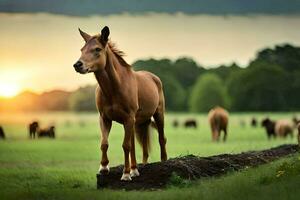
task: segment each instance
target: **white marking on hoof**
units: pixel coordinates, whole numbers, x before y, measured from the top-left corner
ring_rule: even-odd
[[[122,181],[131,181],[132,180],[130,174],[128,173],[123,173],[122,177],[121,178]]]
[[[140,175],[140,174],[137,168],[133,169],[131,169],[130,174],[131,177],[136,177]]]
[[[100,165],[99,172],[101,174],[108,174],[110,170],[108,165],[106,166],[104,166]]]

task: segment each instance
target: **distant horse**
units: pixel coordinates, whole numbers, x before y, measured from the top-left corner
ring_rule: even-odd
[[[189,119],[185,121],[184,124],[185,128],[191,128],[189,127],[194,128],[196,129],[197,127],[197,121],[194,119]]]
[[[219,141],[221,132],[222,130],[224,133],[223,141],[225,142],[227,137],[227,130],[229,118],[229,116],[228,112],[224,109],[220,107],[215,107],[209,111],[208,117],[211,128],[212,134],[212,140],[215,141]]]
[[[253,117],[251,120],[251,126],[253,127],[257,127],[257,120]]]
[[[29,137],[32,138],[30,139],[35,138],[37,130],[39,126],[39,123],[37,121],[33,121],[35,122],[30,123],[28,127],[29,133]]]
[[[0,139],[5,139],[5,134],[3,129],[1,125],[0,127]]]
[[[177,128],[179,125],[179,121],[176,119],[175,119],[172,124],[173,126],[173,127]]]
[[[266,134],[267,132],[268,139],[271,139],[271,137],[276,138],[275,127],[276,122],[271,120],[272,119],[266,118],[262,120],[261,125],[262,126],[266,129]]]
[[[159,141],[161,153],[161,161],[167,160],[166,145],[166,140],[164,132],[164,119],[165,103],[161,80],[152,73],[144,71],[135,72],[131,66],[123,59],[123,52],[117,49],[109,40],[110,29],[106,26],[101,30],[101,34],[92,36],[78,29],[85,42],[85,44],[81,50],[81,57],[74,65],[75,71],[84,74],[94,72],[98,85],[96,92],[96,103],[100,116],[100,126],[102,134],[101,143],[101,149],[102,153],[101,164],[99,169],[99,173],[109,173],[107,152],[108,148],[108,137],[111,127],[113,121],[123,124],[125,132],[122,146],[124,153],[124,168],[121,180],[130,181],[132,177],[139,176],[136,160],[134,136],[135,134],[143,149],[143,163],[147,163],[150,145],[149,134],[149,126],[153,117],[157,127],[159,136]],[[129,153],[130,154],[131,164],[129,160]]]
[[[40,129],[37,131],[37,135],[40,139],[42,137],[46,137],[53,138],[54,140],[55,136],[55,128],[54,126],[50,126],[49,128]]]

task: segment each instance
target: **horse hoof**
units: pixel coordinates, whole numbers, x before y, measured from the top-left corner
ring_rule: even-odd
[[[140,174],[137,168],[133,169],[131,169],[130,174],[131,177],[136,177],[140,175]]]
[[[123,173],[122,178],[121,176],[121,181],[131,181],[132,180],[130,174],[128,173]]]
[[[104,166],[100,165],[99,172],[99,174],[104,174],[104,175],[109,173],[109,166],[107,165],[108,166]]]

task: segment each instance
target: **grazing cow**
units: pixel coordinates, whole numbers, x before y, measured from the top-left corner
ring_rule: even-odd
[[[261,125],[262,126],[265,128],[267,133],[268,139],[271,139],[271,137],[275,138],[276,137],[275,130],[275,126],[276,122],[269,119],[270,118],[266,118],[262,120]]]
[[[185,121],[184,124],[185,128],[195,128],[196,130],[197,126],[197,121],[194,119],[189,119]]]
[[[251,126],[253,127],[257,127],[257,120],[253,117],[251,120]]]
[[[289,135],[292,137],[293,137],[293,130],[294,126],[293,125],[289,120],[284,120],[285,119],[281,120],[278,120],[275,125],[275,132],[277,136],[285,138]]]
[[[54,140],[55,136],[55,127],[53,126],[48,127],[50,128],[40,129],[37,131],[37,134],[39,138],[42,137],[46,137],[53,138]]]
[[[5,139],[5,134],[3,129],[1,125],[0,127],[0,139]]]
[[[173,126],[173,127],[177,128],[179,125],[179,121],[176,119],[175,119],[172,124]]]
[[[227,111],[224,109],[220,107],[216,107],[212,109],[211,109],[208,114],[208,119],[211,127],[212,135],[212,140],[215,141],[219,141],[221,132],[222,130],[224,131],[224,135],[223,140],[225,143],[227,136],[227,128],[229,119],[229,115]]]
[[[31,139],[35,138],[39,125],[40,124],[36,121],[35,121],[31,123],[30,123],[28,128],[29,130],[29,136]]]

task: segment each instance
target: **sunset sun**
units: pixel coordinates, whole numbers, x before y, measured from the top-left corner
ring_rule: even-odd
[[[17,95],[20,90],[19,86],[17,84],[9,83],[0,83],[0,97],[5,97],[7,98],[12,97],[16,95]]]

